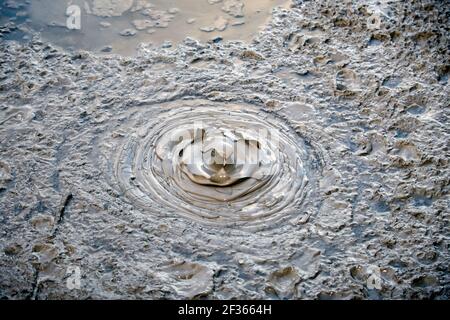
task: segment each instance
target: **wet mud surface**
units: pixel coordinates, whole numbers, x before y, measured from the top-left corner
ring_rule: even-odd
[[[69,1],[33,0],[28,3],[23,0],[5,0],[0,2],[4,18],[12,18],[17,25],[17,31],[12,37],[29,39],[32,29],[40,32],[44,40],[69,50],[86,49],[100,54],[112,52],[130,56],[136,54],[136,48],[141,42],[151,43],[157,46],[163,45],[167,47],[178,44],[188,36],[202,41],[241,40],[250,41],[270,17],[271,9],[277,6],[287,6],[289,2],[285,0],[157,0],[152,1],[146,0],[77,0]],[[78,9],[80,27],[73,29],[67,28],[68,17]]]
[[[161,298],[218,299],[449,299],[449,127],[448,123],[449,71],[449,5],[439,1],[341,1],[294,1],[288,8],[274,8],[270,19],[252,41],[198,41],[189,37],[174,45],[142,44],[134,56],[98,55],[96,51],[66,50],[32,33],[28,42],[11,40],[18,24],[9,22],[1,28],[0,53],[0,297],[10,299],[157,299]],[[262,153],[264,161],[250,166],[225,163],[231,153],[213,152],[207,163],[189,162],[184,158],[196,152],[200,140],[213,151],[227,144],[247,144],[251,155]],[[276,128],[280,136],[278,149],[258,138],[257,129]],[[201,118],[203,126],[189,136],[190,141],[166,139],[172,134],[191,130],[190,124]],[[80,270],[80,284],[76,289],[68,285],[73,268]],[[99,15],[115,15],[97,8]]]

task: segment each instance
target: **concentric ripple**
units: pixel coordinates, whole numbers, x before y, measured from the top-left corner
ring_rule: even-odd
[[[186,217],[202,223],[226,226],[271,226],[285,217],[301,217],[306,213],[302,206],[305,198],[311,191],[312,159],[309,148],[305,143],[287,123],[271,114],[248,105],[221,104],[198,100],[194,101],[181,101],[152,108],[144,112],[137,111],[129,117],[125,127],[121,127],[122,138],[111,138],[112,152],[110,166],[113,176],[113,182],[133,205],[146,209],[151,213]]]

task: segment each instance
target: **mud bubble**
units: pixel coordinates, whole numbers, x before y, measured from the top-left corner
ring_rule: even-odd
[[[205,224],[249,227],[274,226],[284,218],[304,214],[302,204],[313,188],[315,160],[310,146],[283,120],[271,114],[248,105],[221,104],[199,101],[183,101],[177,103],[151,108],[146,112],[135,112],[128,121],[110,134],[104,144],[110,147],[103,154],[108,163],[113,185],[119,188],[121,194],[133,204],[158,213],[170,208],[172,212]]]

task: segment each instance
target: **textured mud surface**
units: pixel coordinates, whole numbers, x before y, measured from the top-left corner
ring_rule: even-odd
[[[275,8],[272,19],[252,42],[201,43],[189,38],[171,48],[142,45],[136,57],[100,56],[84,51],[68,53],[34,37],[27,45],[0,39],[0,248],[0,297],[13,299],[158,298],[390,299],[420,298],[449,299],[449,110],[449,6],[442,1],[353,1],[295,1],[290,9]],[[139,169],[150,163],[146,158],[157,146],[151,142],[158,136],[157,125],[168,131],[178,126],[169,119],[168,112],[182,127],[188,117],[177,116],[190,107],[195,118],[207,107],[209,114],[224,111],[213,121],[251,121],[266,127],[277,123],[285,136],[282,163],[268,194],[275,195],[274,201],[255,202],[248,212],[263,213],[277,208],[273,220],[258,216],[250,228],[228,209],[193,211],[160,179],[159,184],[147,183],[160,175]],[[69,271],[78,266],[82,276],[79,289],[67,286]],[[209,223],[204,212],[226,215],[236,223]],[[170,149],[163,146],[152,160],[164,159]],[[242,119],[234,119],[230,110],[243,113]],[[299,171],[286,170],[296,163],[302,163]],[[293,189],[302,191],[289,201]],[[13,26],[1,28],[5,36]],[[309,183],[297,186],[305,178]],[[158,185],[168,194],[158,192]],[[376,10],[379,20],[372,18]]]

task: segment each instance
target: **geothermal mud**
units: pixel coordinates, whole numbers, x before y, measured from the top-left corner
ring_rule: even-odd
[[[11,299],[111,299],[206,298],[213,299],[252,298],[288,299],[449,299],[449,142],[448,109],[450,61],[448,51],[449,7],[442,1],[352,1],[294,1],[290,7],[273,9],[271,19],[252,41],[198,41],[189,37],[174,45],[142,44],[135,56],[98,55],[94,52],[62,49],[34,35],[27,42],[7,40],[17,37],[18,20],[1,28],[0,73],[0,256],[0,297]],[[89,8],[101,15],[115,16],[115,12],[94,7]],[[230,147],[242,144],[249,150],[243,156]],[[274,140],[260,137],[264,129],[278,138]],[[260,161],[238,161],[257,157]]]
[[[206,100],[175,100],[174,102],[147,106],[145,111],[132,109],[127,114],[108,122],[113,125],[102,143],[100,159],[105,159],[102,171],[110,172],[112,187],[119,186],[118,191],[135,204],[157,213],[173,216],[179,213],[202,223],[227,226],[270,228],[278,226],[278,221],[285,218],[298,219],[304,215],[305,209],[301,207],[303,200],[312,190],[308,185],[316,184],[320,160],[314,150],[303,142],[300,136],[282,120],[249,104],[218,103]]]

